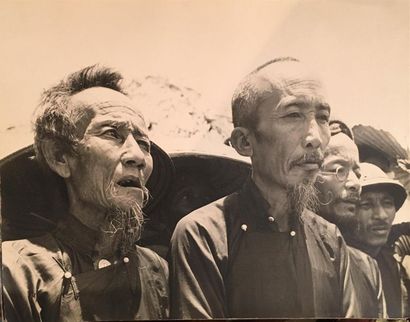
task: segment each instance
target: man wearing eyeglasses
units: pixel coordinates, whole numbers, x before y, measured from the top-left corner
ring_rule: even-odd
[[[332,135],[328,146],[325,151],[325,158],[316,182],[316,186],[319,191],[319,198],[320,206],[318,214],[329,221],[337,225],[346,241],[350,246],[358,226],[358,219],[355,211],[358,206],[361,188],[359,180],[361,175],[359,161],[359,153],[351,132],[347,126],[341,121],[330,121],[331,135]],[[359,317],[372,318],[380,318],[385,317],[386,307],[380,273],[376,261],[365,253],[356,248],[349,246],[349,252],[351,273],[354,287],[359,298],[358,307],[360,311]]]

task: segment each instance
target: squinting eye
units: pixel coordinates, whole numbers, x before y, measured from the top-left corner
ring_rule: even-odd
[[[344,181],[347,180],[347,179],[349,175],[349,168],[343,167],[339,167],[337,171],[337,177],[338,177],[340,181]]]
[[[390,208],[394,207],[394,202],[391,200],[383,200],[383,207],[386,208]]]
[[[326,114],[321,114],[317,116],[317,119],[322,123],[328,123],[329,121],[329,116]]]
[[[120,139],[121,137],[117,130],[115,129],[111,129],[104,131],[103,134],[105,136],[111,137],[116,139]]]
[[[145,140],[138,140],[138,143],[141,148],[148,152],[150,152],[151,148],[151,145],[149,141]]]
[[[285,118],[292,118],[297,119],[295,118],[300,118],[302,117],[301,113],[294,112],[292,113],[287,114],[286,113]]]
[[[371,207],[369,203],[360,203],[359,207],[361,208],[359,209],[367,210],[371,208],[369,207]]]

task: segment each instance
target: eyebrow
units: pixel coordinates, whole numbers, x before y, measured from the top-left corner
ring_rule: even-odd
[[[127,122],[111,120],[103,120],[105,121],[98,122],[94,124],[94,128],[101,128],[107,126],[112,127],[116,129],[121,129],[133,127],[132,132],[133,133],[143,137],[147,137],[148,139],[148,134],[143,131],[138,127],[136,127],[132,126],[131,122]]]
[[[309,106],[309,102],[306,100],[292,96],[290,97],[285,97],[280,100],[276,107],[276,109],[282,108],[285,109],[289,108],[291,106],[297,106],[301,108],[306,108]],[[316,105],[315,107],[319,110],[325,110],[330,113],[330,105],[324,102],[320,101]]]

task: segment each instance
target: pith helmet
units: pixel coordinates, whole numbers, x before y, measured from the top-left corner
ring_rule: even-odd
[[[407,194],[405,188],[399,182],[388,177],[388,176],[385,172],[375,165],[370,163],[361,163],[360,165],[362,177],[361,175],[362,194],[369,190],[376,187],[382,189],[388,190],[392,194],[394,198],[395,206],[396,210],[400,209],[404,202],[407,197]]]

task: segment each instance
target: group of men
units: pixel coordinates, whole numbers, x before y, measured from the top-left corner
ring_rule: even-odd
[[[269,61],[246,76],[236,89],[232,101],[233,129],[230,142],[237,152],[251,159],[252,172],[242,189],[188,214],[179,221],[172,236],[167,262],[151,250],[136,245],[142,230],[143,210],[150,194],[146,186],[153,172],[162,175],[152,158],[171,162],[164,151],[150,140],[143,116],[121,86],[121,75],[107,68],[92,66],[72,74],[44,93],[35,123],[35,156],[46,172],[58,175],[65,180],[67,205],[63,218],[55,229],[38,237],[3,242],[3,305],[5,317],[10,321],[53,321],[226,318],[301,317],[402,317],[407,315],[407,295],[402,276],[403,270],[387,240],[394,215],[407,197],[405,189],[372,164],[359,164],[358,151],[350,131],[342,121],[330,121],[331,110],[319,79],[297,59],[286,57]]]

